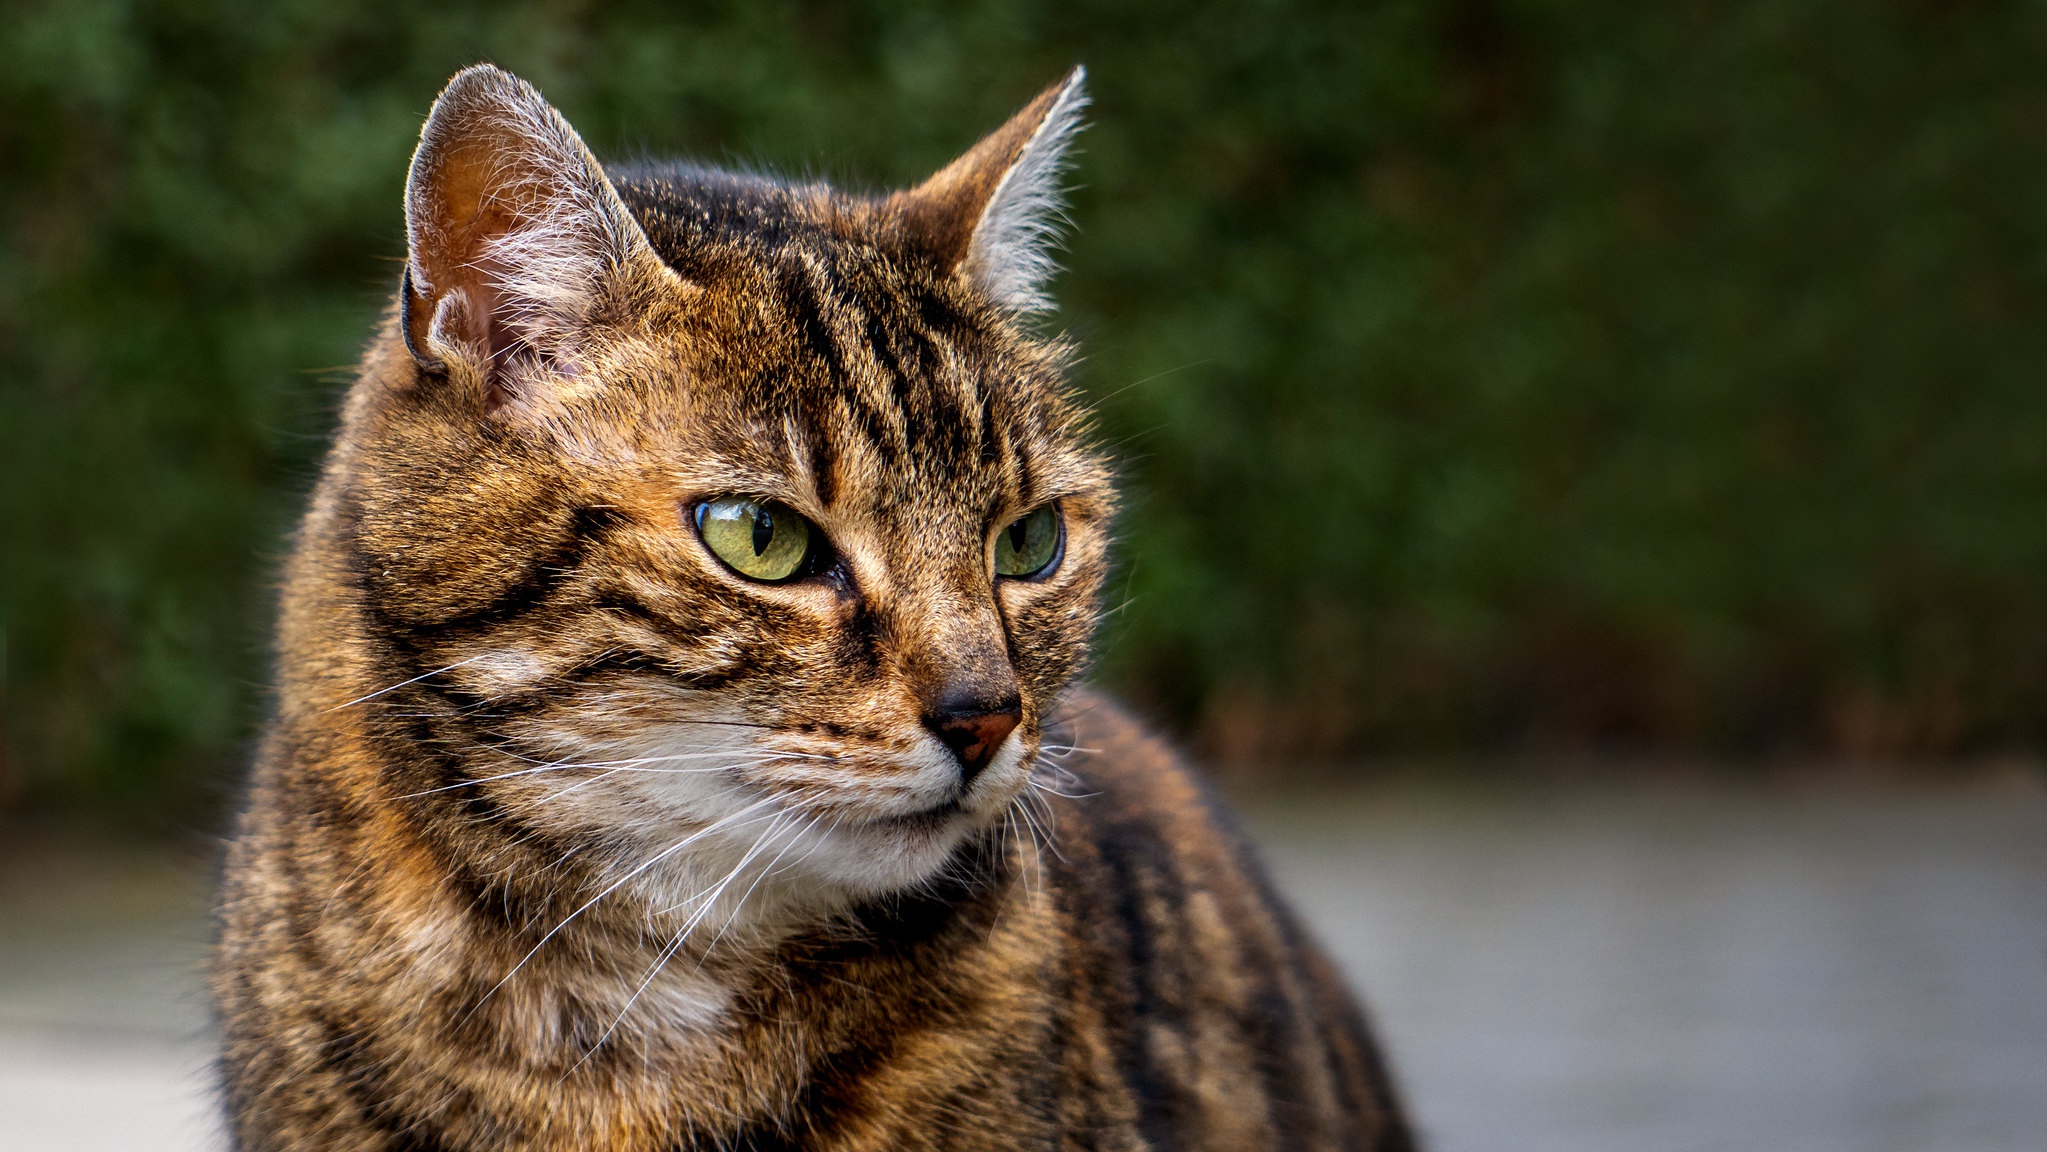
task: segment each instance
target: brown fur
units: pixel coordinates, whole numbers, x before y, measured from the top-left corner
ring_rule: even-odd
[[[402,295],[369,352],[285,577],[277,697],[229,864],[215,977],[231,1130],[243,1150],[862,1149],[1401,1149],[1410,1141],[1358,1012],[1176,759],[1099,697],[1068,688],[1087,658],[1114,504],[1108,473],[1063,382],[1064,347],[1022,324],[1036,281],[1016,273],[1039,200],[1080,101],[1076,74],[922,188],[878,201],[676,165],[606,174],[532,89],[492,69],[471,69],[435,105],[407,191],[412,250]],[[782,585],[747,582],[705,550],[688,512],[700,499],[733,495],[781,501],[830,538],[829,567]],[[959,700],[1015,709],[1017,724],[985,770],[966,773],[931,733],[933,711]],[[1051,501],[1064,521],[1064,557],[1034,579],[991,576],[994,533]]]

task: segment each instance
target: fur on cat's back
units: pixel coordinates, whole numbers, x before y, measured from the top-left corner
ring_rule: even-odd
[[[397,300],[369,348],[284,576],[275,702],[229,857],[214,970],[228,1123],[237,1148],[254,1150],[1109,1149],[1407,1149],[1412,1143],[1361,1014],[1177,758],[1102,697],[1079,688],[1108,558],[1111,476],[1064,376],[1068,345],[1038,331],[1060,168],[1084,102],[1078,70],[922,186],[873,198],[678,164],[607,171],[530,86],[483,66],[456,76],[431,113],[406,188],[409,257]]]

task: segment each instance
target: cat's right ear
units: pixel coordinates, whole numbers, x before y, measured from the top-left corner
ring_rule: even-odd
[[[479,64],[456,75],[436,100],[409,169],[406,196],[408,251],[401,302],[401,327],[407,348],[424,370],[440,374],[458,362],[471,366],[482,383],[485,407],[495,409],[554,376],[574,376],[573,353],[578,334],[589,324],[609,279],[638,265],[641,272],[671,275],[590,152],[568,122],[527,83],[495,67]]]

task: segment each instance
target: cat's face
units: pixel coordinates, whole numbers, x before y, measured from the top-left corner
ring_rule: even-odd
[[[1039,223],[990,217],[1035,149],[1063,145],[1079,93],[1069,81],[920,191],[877,201],[684,170],[649,170],[610,184],[538,95],[502,74],[470,72],[441,99],[414,165],[405,345],[424,367],[356,408],[348,491],[367,600],[480,738],[456,754],[455,787],[570,845],[595,844],[698,901],[708,877],[744,885],[785,872],[856,895],[888,891],[928,879],[965,837],[1006,818],[1032,777],[1050,704],[1083,664],[1104,571],[1112,499],[1107,472],[1062,384],[1063,349],[1019,327],[1037,280],[1013,277]],[[1058,157],[1034,157],[1046,179]]]

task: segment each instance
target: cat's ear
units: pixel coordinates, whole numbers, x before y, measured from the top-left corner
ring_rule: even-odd
[[[574,366],[562,359],[597,303],[608,280],[636,264],[662,267],[642,231],[577,133],[529,84],[495,67],[479,64],[453,77],[432,107],[410,167],[406,193],[408,252],[401,306],[404,339],[415,360],[430,370],[444,370],[452,359],[471,361],[481,374],[486,403],[494,408],[516,394],[519,380],[553,368],[573,374]]]
[[[967,278],[1002,306],[1025,312],[1046,310],[1051,304],[1044,287],[1056,267],[1053,255],[1063,217],[1062,177],[1071,140],[1083,126],[1081,115],[1088,102],[1084,87],[1085,69],[1077,66],[998,129],[917,188],[891,196],[888,206],[897,213],[909,237],[950,271]]]

